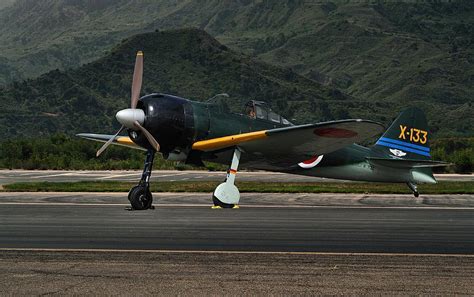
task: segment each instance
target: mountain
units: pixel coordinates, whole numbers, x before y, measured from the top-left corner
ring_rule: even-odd
[[[104,56],[105,52],[125,37],[132,36],[147,24],[153,20],[156,15],[147,13],[148,7],[150,11],[160,10],[160,5],[148,5],[144,4],[134,5],[130,1],[116,0],[44,0],[40,1],[32,0],[17,0],[14,4],[0,11],[0,54],[3,59],[0,65],[3,69],[6,65],[16,70],[18,74],[13,77],[19,79],[32,78],[51,70],[56,69],[62,70],[72,67],[76,67]],[[0,83],[7,83],[12,81],[12,77],[3,75],[0,79]]]
[[[303,33],[290,35],[283,44],[260,55],[265,61],[281,66],[290,67],[299,73],[316,80],[323,80],[327,83],[341,88],[353,96],[380,101],[397,102],[408,102],[420,100],[448,104],[464,104],[472,102],[472,96],[474,92],[474,49],[473,45],[474,29],[474,5],[466,2],[454,3],[410,4],[404,3],[388,4],[333,6],[322,25],[308,23],[316,29]]]
[[[406,104],[386,104],[352,97],[339,90],[316,82],[285,68],[273,66],[227,48],[204,31],[197,29],[180,29],[140,34],[125,40],[104,57],[78,68],[64,71],[54,70],[35,79],[30,79],[0,88],[0,126],[0,136],[6,137],[46,135],[55,132],[65,132],[69,134],[80,132],[110,132],[116,130],[115,111],[128,107],[135,52],[142,49],[145,53],[144,85],[142,93],[162,92],[202,101],[218,93],[227,92],[232,96],[227,103],[238,112],[247,100],[255,99],[269,102],[277,112],[298,123],[303,123],[346,118],[364,118],[388,123]],[[432,127],[441,135],[452,132],[456,127],[464,127],[462,133],[472,133],[473,126],[468,126],[471,120],[469,108],[448,110],[445,104],[432,104],[420,101],[414,105],[420,106],[428,112]]]
[[[11,6],[16,0],[3,0],[1,1],[0,2],[0,9],[4,9],[3,8]]]
[[[0,84],[20,78],[32,78],[52,69],[64,70],[107,57],[109,51],[122,39],[143,32],[191,26],[205,30],[221,43],[236,52],[243,52],[273,65],[289,68],[295,73],[302,75],[316,85],[322,84],[352,99],[343,104],[330,103],[329,108],[345,107],[351,116],[359,115],[388,122],[403,105],[415,105],[425,109],[429,114],[433,130],[439,135],[472,135],[473,117],[474,69],[473,65],[474,7],[470,1],[436,2],[358,2],[289,0],[283,1],[181,0],[154,1],[140,0],[17,0],[13,5],[0,10]],[[335,110],[330,115],[322,105],[324,111],[311,115],[305,109],[304,116],[313,119],[334,117]],[[291,96],[280,100],[290,100]],[[339,115],[348,116],[341,111]]]
[[[218,42],[204,31],[196,29],[182,29],[170,31],[140,34],[123,41],[106,56],[96,61],[77,68],[65,71],[55,70],[36,78],[14,83],[0,89],[1,127],[0,135],[5,137],[46,135],[55,132],[65,132],[69,134],[86,131],[107,133],[116,130],[115,112],[129,105],[130,89],[135,55],[138,50],[144,50],[145,58],[143,93],[162,92],[169,93],[197,100],[204,100],[218,93],[226,92],[232,95],[229,105],[241,110],[246,100],[255,99],[273,102],[276,108],[290,118],[302,121],[309,115],[323,119],[338,116],[342,106],[338,103],[353,99],[335,89],[320,84],[296,74],[290,70],[273,66],[253,59],[249,56],[232,51]],[[328,108],[329,101],[337,103]]]
[[[474,91],[473,43],[474,31],[474,7],[470,1],[455,1],[451,3],[376,2],[363,3],[295,0],[279,1],[185,0],[181,1],[113,0],[17,0],[14,5],[0,11],[0,52],[4,59],[0,65],[17,71],[0,71],[0,81],[7,82],[14,78],[34,77],[51,69],[75,67],[103,56],[111,47],[125,37],[158,29],[193,27],[204,29],[228,47],[254,55],[270,63],[291,68],[296,72],[314,80],[341,88],[353,96],[365,99],[396,101],[425,100],[458,104],[469,102]]]

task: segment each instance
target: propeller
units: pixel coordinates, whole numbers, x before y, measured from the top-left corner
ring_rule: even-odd
[[[96,153],[96,157],[99,157],[100,155],[113,141],[126,127],[122,125],[121,127],[116,134],[112,137],[102,146],[101,147]]]
[[[134,71],[133,76],[131,94],[131,109],[135,109],[138,102],[142,84],[143,68],[143,52],[139,51],[137,54],[136,58]]]
[[[138,50],[136,57],[131,90],[131,108],[118,111],[115,118],[122,124],[121,128],[97,151],[96,156],[98,157],[113,141],[125,128],[136,130],[140,130],[145,136],[150,144],[156,151],[160,151],[160,145],[149,131],[148,131],[142,126],[145,120],[145,115],[144,111],[140,109],[136,109],[140,94],[142,84],[143,70],[143,52]]]
[[[152,135],[153,134],[149,133],[143,126],[142,127],[138,121],[135,121],[134,124],[137,127],[142,131],[147,139],[151,145],[156,151],[160,151],[160,145]]]

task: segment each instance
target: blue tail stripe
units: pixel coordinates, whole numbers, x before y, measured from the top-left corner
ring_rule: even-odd
[[[408,147],[424,151],[429,152],[430,152],[430,148],[405,142],[388,138],[384,137],[382,137],[378,140],[380,141],[389,142],[387,143],[392,143]]]
[[[385,142],[379,140],[376,144],[378,145],[385,146],[391,148],[395,148],[410,152],[425,156],[430,157],[432,156],[427,152],[422,151],[398,145]]]

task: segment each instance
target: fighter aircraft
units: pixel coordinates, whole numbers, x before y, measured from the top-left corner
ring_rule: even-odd
[[[406,183],[418,198],[417,183],[437,183],[432,173],[432,167],[448,164],[431,160],[429,142],[430,135],[424,113],[416,107],[404,110],[372,147],[365,147],[357,144],[383,133],[383,125],[372,121],[359,119],[349,119],[301,125],[296,125],[274,112],[264,102],[252,100],[246,103],[244,113],[234,113],[213,102],[198,102],[167,94],[155,93],[140,97],[143,71],[143,53],[139,50],[136,59],[131,91],[131,107],[116,112],[116,119],[123,125],[115,135],[94,134],[84,133],[77,136],[106,143],[96,152],[98,157],[111,143],[147,151],[142,176],[138,185],[131,189],[128,196],[132,209],[139,210],[152,208],[152,196],[149,186],[155,152],[161,153],[164,159],[179,161],[203,167],[203,160],[230,165],[225,181],[217,186],[212,196],[214,208],[238,208],[240,194],[235,182],[238,167],[283,172],[301,175],[351,180],[396,183]],[[124,130],[128,131],[128,136],[118,135]]]

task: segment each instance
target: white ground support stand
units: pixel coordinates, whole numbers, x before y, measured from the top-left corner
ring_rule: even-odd
[[[213,201],[214,205],[213,208],[238,208],[238,204],[240,199],[240,193],[238,189],[234,184],[236,175],[240,160],[241,152],[238,148],[236,148],[233,155],[232,162],[230,168],[227,173],[226,181],[217,186],[213,194]]]

